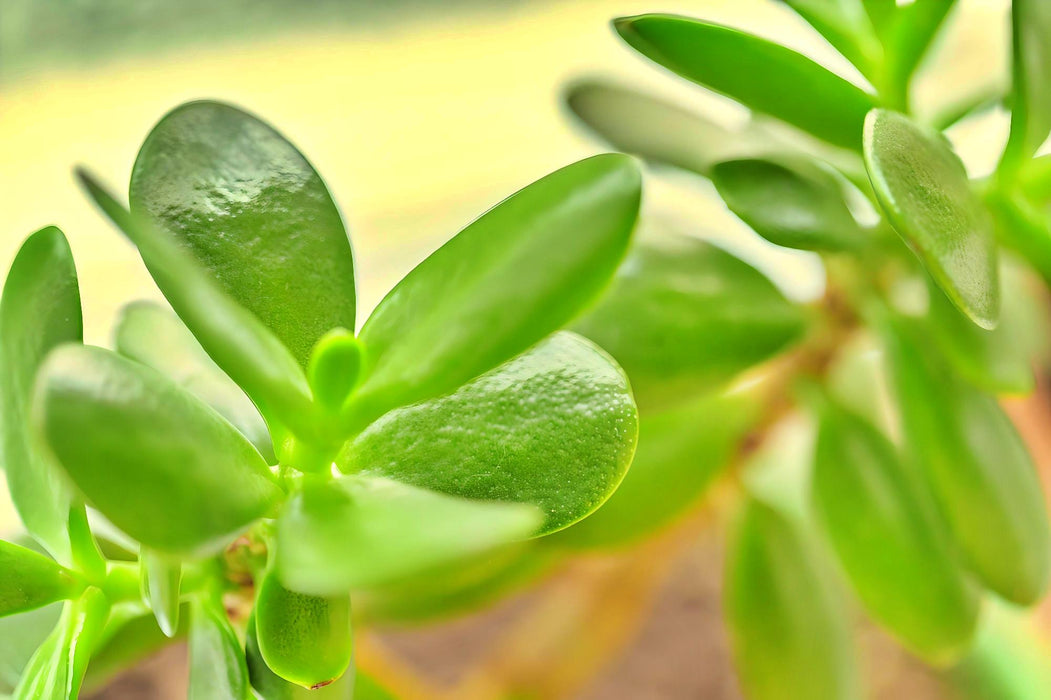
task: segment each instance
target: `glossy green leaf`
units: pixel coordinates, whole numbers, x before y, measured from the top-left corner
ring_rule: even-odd
[[[1051,43],[1047,40],[1051,33],[1051,6],[1043,0],[1013,0],[1011,7],[1013,76],[1010,134],[1002,166],[1013,169],[1032,156],[1051,133],[1051,87],[1047,86],[1051,78]]]
[[[161,554],[144,549],[140,552],[141,584],[143,601],[153,612],[158,625],[166,637],[174,637],[178,629],[180,613],[180,592],[182,573],[180,562],[169,559]]]
[[[439,249],[405,277],[378,306],[360,333],[368,358],[367,372],[353,399],[350,423],[359,429],[392,408],[444,394],[525,350],[570,320],[605,287],[625,253],[635,223],[641,195],[641,177],[634,160],[618,153],[589,158],[551,173],[497,205]]]
[[[4,471],[12,501],[28,531],[35,537],[62,563],[70,564],[72,560],[67,527],[70,503],[68,490],[45,457],[37,452],[29,436],[28,421],[29,402],[35,375],[45,355],[58,344],[81,341],[82,321],[77,277],[70,249],[62,232],[52,226],[36,232],[26,240],[12,264],[0,301],[0,422]]]
[[[718,163],[713,169],[713,182],[728,208],[761,236],[776,245],[806,250],[833,251],[857,249],[865,243],[867,235],[860,227],[847,206],[843,187],[833,175],[813,163],[798,161],[793,163],[761,159],[741,159]]]
[[[275,463],[271,439],[265,423],[250,399],[211,359],[190,332],[172,312],[150,302],[135,302],[123,308],[115,332],[115,349],[121,354],[154,368],[212,407],[232,424],[253,444],[268,463]]]
[[[249,620],[246,633],[246,657],[248,672],[251,684],[257,696],[262,700],[362,700],[363,694],[356,691],[357,682],[360,672],[355,672],[353,665],[336,681],[320,688],[310,689],[288,682],[274,673],[263,659],[259,646],[256,630],[256,620],[254,614]]]
[[[276,508],[282,494],[263,459],[250,443],[214,410],[154,370],[104,349],[80,346],[65,346],[53,352],[41,369],[34,405],[37,424],[56,458],[88,501],[120,529],[146,546],[169,553],[205,553],[217,551],[230,536]]]
[[[24,547],[5,541],[0,541],[0,572],[4,572],[0,577],[0,617],[28,611],[56,601],[70,598],[78,595],[84,586],[73,573],[46,556]]]
[[[283,679],[309,689],[324,687],[339,679],[347,670],[352,660],[353,652],[349,596],[345,593],[329,596],[314,596],[291,591],[282,586],[275,571],[270,571],[264,577],[258,592],[255,605],[256,634],[260,653],[269,669]]]
[[[533,535],[543,521],[540,513],[531,505],[473,501],[452,497],[384,479],[373,479],[351,476],[320,485],[309,485],[291,498],[277,525],[277,567],[283,583],[293,590],[319,595],[332,595],[354,589],[379,588],[480,551]],[[421,438],[429,433],[416,434]]]
[[[612,288],[589,313],[574,324],[573,329],[589,338],[611,354],[629,375],[635,397],[643,413],[651,413],[690,399],[729,380],[742,371],[775,355],[802,335],[806,322],[803,310],[788,302],[768,279],[752,267],[719,248],[695,238],[646,227],[640,232],[626,261],[617,274]]]
[[[820,412],[820,426],[815,450],[813,480],[814,501],[839,560],[864,605],[873,618],[889,629],[906,647],[930,661],[940,664],[962,655],[974,637],[980,604],[979,592],[958,563],[926,483],[904,463],[891,443],[866,421],[831,403],[824,403]]]
[[[753,110],[775,117],[838,146],[861,151],[864,116],[875,105],[873,97],[856,86],[793,50],[742,31],[711,23],[672,15],[651,14],[619,19],[613,23],[622,38],[643,55],[690,80],[734,99]]]
[[[809,536],[799,525],[759,501],[749,500],[741,517],[726,565],[725,608],[739,681],[748,700],[853,700],[861,697],[849,625],[849,614],[831,589],[828,573]]]
[[[308,379],[316,400],[324,407],[333,411],[338,411],[356,386],[364,360],[364,351],[361,344],[349,330],[338,328],[331,331],[320,340],[312,353],[308,367]]]
[[[845,57],[867,77],[873,77],[883,57],[882,48],[866,13],[862,0],[782,0],[825,38],[835,49]]]
[[[387,477],[423,488],[471,499],[528,503],[538,506],[546,518],[537,535],[549,533],[574,523],[598,508],[617,487],[631,462],[637,436],[637,414],[626,377],[610,358],[588,341],[572,333],[559,332],[519,356],[459,388],[454,393],[393,411],[381,418],[348,445],[337,463],[343,471]]]
[[[244,653],[236,634],[219,602],[197,596],[191,603],[191,619],[189,637],[189,654],[190,678],[188,700],[253,700]]]
[[[887,333],[895,383],[908,445],[923,469],[966,564],[983,584],[1008,601],[1025,605],[1037,601],[1045,591],[1051,571],[1051,532],[1040,486],[1032,461],[1016,430],[993,397],[974,389],[950,373],[942,362],[930,353],[922,328],[899,318]]]
[[[996,247],[989,214],[970,186],[962,163],[941,135],[917,124],[904,115],[886,110],[874,110],[865,122],[865,163],[879,202],[892,225],[919,258],[938,285],[960,310],[981,327],[991,330],[997,323],[1000,311],[1000,289]]]
[[[131,211],[144,214],[176,236],[233,300],[257,316],[286,346],[305,369],[313,345],[332,327],[355,328],[355,281],[351,247],[338,210],[319,175],[296,148],[270,126],[233,106],[209,101],[185,103],[165,116],[153,129],[141,147],[130,181]]]

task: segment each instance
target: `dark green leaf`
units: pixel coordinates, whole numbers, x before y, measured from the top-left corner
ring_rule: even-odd
[[[1030,158],[1046,139],[1051,128],[1051,87],[1047,86],[1051,78],[1051,44],[1048,39],[1051,34],[1051,5],[1044,0],[1015,0],[1011,3],[1012,45],[1013,65],[1012,69],[1013,83],[1011,111],[1011,128],[1003,165],[1012,170]]]
[[[75,597],[85,588],[74,573],[62,567],[49,558],[30,549],[8,542],[0,541],[0,572],[4,572],[0,577],[0,617],[28,611],[56,601]]]
[[[1000,310],[1000,293],[996,247],[988,212],[971,188],[963,165],[941,135],[917,124],[904,115],[886,110],[874,110],[865,122],[865,162],[877,197],[891,224],[920,259],[934,280],[959,309],[981,327],[991,329],[997,324]]]
[[[154,128],[141,147],[130,181],[131,211],[146,215],[175,235],[232,299],[257,316],[288,348],[302,367],[306,366],[313,345],[333,327],[355,328],[355,289],[353,257],[340,214],[320,176],[292,144],[264,122],[230,105],[207,101],[185,103],[165,116]]]
[[[615,20],[615,27],[627,43],[647,57],[694,82],[735,99],[753,110],[773,116],[838,146],[861,151],[864,116],[875,105],[873,97],[854,85],[795,51],[736,29],[678,16],[653,14]]]
[[[265,463],[251,444],[214,410],[154,370],[100,348],[67,345],[53,352],[41,370],[33,409],[43,436],[68,475],[90,502],[117,527],[148,547],[171,553],[205,553],[217,551],[233,533],[273,511],[282,495]]]
[[[189,700],[252,700],[244,651],[221,605],[216,601],[196,596],[191,603],[191,619],[189,637],[189,650],[190,680],[188,696]]]
[[[178,561],[170,560],[161,554],[144,549],[140,552],[141,582],[143,600],[153,612],[158,625],[166,637],[174,637],[178,629],[180,612],[180,593],[182,570]]]
[[[268,667],[261,654],[256,632],[256,621],[253,615],[249,620],[246,635],[246,656],[248,672],[252,687],[261,700],[362,700],[365,695],[355,690],[361,675],[360,671],[356,673],[353,665],[336,681],[320,688],[310,689],[291,683],[278,676]]]
[[[782,0],[825,38],[828,42],[854,65],[864,75],[871,78],[875,73],[883,58],[882,48],[866,13],[861,0]]]

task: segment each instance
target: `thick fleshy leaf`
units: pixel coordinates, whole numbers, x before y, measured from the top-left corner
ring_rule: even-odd
[[[451,394],[390,412],[349,443],[337,462],[343,471],[387,477],[423,488],[471,499],[528,503],[538,506],[546,518],[537,535],[553,532],[574,523],[598,508],[618,486],[632,460],[637,436],[637,414],[626,377],[608,356],[588,341],[572,333],[559,332],[519,356],[467,384]]]
[[[374,312],[360,333],[368,360],[367,372],[351,403],[350,424],[359,429],[392,408],[441,395],[522,352],[570,320],[605,287],[625,253],[636,220],[641,194],[641,176],[634,160],[618,153],[589,158],[554,172],[498,204],[421,263],[392,290]]]
[[[853,64],[865,76],[872,77],[883,56],[882,48],[865,11],[862,0],[782,0],[825,38],[830,44]]]
[[[336,681],[320,688],[308,689],[285,680],[274,673],[263,659],[259,646],[256,630],[256,622],[254,614],[249,620],[247,629],[245,650],[248,672],[251,684],[257,696],[262,700],[361,700],[364,694],[357,692],[359,672],[355,672],[353,665]]]
[[[801,526],[762,503],[751,499],[746,505],[732,543],[726,570],[725,607],[739,680],[749,700],[855,700],[861,697],[849,625],[849,614],[830,585],[827,569],[808,533]]]
[[[898,318],[888,329],[887,338],[904,429],[908,444],[924,471],[966,564],[982,583],[1008,601],[1025,605],[1037,601],[1046,589],[1051,569],[1051,532],[1036,470],[1017,432],[994,398],[962,382],[931,354],[921,328]]]
[[[1010,137],[1003,157],[1007,168],[1017,167],[1033,155],[1046,139],[1051,129],[1051,88],[1048,84],[1051,79],[1051,45],[1047,39],[1051,34],[1051,5],[1043,0],[1013,0],[1011,7],[1013,75]]]
[[[144,549],[140,552],[141,588],[143,600],[152,611],[159,627],[166,637],[173,638],[178,630],[180,613],[180,594],[182,571],[180,563],[176,560],[171,560],[158,553]]]
[[[331,411],[338,412],[357,384],[364,361],[364,351],[362,345],[349,330],[337,328],[326,334],[313,350],[308,367],[308,379],[315,398],[320,405]]]
[[[679,16],[652,14],[615,20],[616,29],[625,41],[645,56],[686,78],[716,92],[729,96],[753,110],[775,117],[838,146],[861,151],[864,116],[875,104],[872,96],[808,58],[788,48],[736,29]]]
[[[927,484],[902,461],[892,444],[869,423],[832,403],[823,403],[814,460],[813,497],[840,563],[869,613],[910,649],[930,661],[941,664],[958,657],[968,648],[976,629],[980,601],[979,592],[958,563]]]
[[[266,424],[249,398],[211,359],[190,332],[173,313],[151,302],[135,302],[124,307],[118,321],[114,337],[116,350],[121,354],[156,369],[211,406],[239,430],[259,451],[270,464],[276,461]]]
[[[925,0],[901,4],[895,8],[888,23],[883,28],[882,37],[886,63],[883,70],[884,92],[893,91],[889,96],[898,102],[898,107],[905,109],[908,103],[907,91],[911,77],[920,64],[943,22],[955,3],[955,0]]]
[[[856,249],[865,243],[867,235],[860,227],[847,206],[843,187],[832,174],[807,161],[785,162],[762,159],[741,159],[718,163],[713,169],[713,182],[728,208],[761,236],[776,245],[806,250],[833,251]]]
[[[352,660],[353,652],[349,595],[345,593],[329,596],[315,596],[290,591],[283,586],[273,570],[265,575],[258,592],[254,610],[259,651],[268,668],[285,680],[308,689],[324,687],[338,680],[347,670]]]
[[[68,490],[44,455],[38,454],[29,435],[28,418],[29,402],[36,372],[45,355],[60,343],[82,341],[82,321],[77,276],[68,243],[59,228],[49,227],[35,233],[27,239],[12,264],[0,301],[0,422],[4,471],[12,501],[27,530],[36,538],[62,563],[72,563],[67,527],[70,503]]]
[[[133,212],[144,214],[176,236],[233,300],[256,315],[286,346],[305,369],[313,345],[332,327],[355,328],[355,281],[351,247],[338,210],[322,179],[298,150],[271,126],[235,107],[210,100],[186,103],[166,115],[153,129],[141,147],[130,181],[130,203]]]
[[[480,551],[532,536],[542,524],[542,517],[535,507],[525,504],[472,501],[436,493],[385,479],[373,479],[351,476],[320,485],[309,485],[291,498],[277,525],[277,567],[283,583],[292,590],[318,595],[333,595],[355,589],[379,588]],[[418,433],[420,440],[428,434]]]
[[[244,651],[219,601],[198,597],[192,600],[189,639],[189,652],[190,678],[188,700],[252,700]]]
[[[65,346],[53,352],[41,369],[34,405],[36,421],[53,454],[88,501],[120,529],[147,547],[170,553],[200,554],[218,551],[229,537],[256,519],[273,512],[282,494],[265,462],[253,446],[217,412],[152,369],[104,349],[80,346]]]
[[[0,577],[0,617],[32,610],[53,602],[77,596],[84,587],[74,573],[61,566],[51,559],[30,549],[5,541],[0,541],[0,572],[4,572]]]
[[[991,329],[997,324],[1000,310],[1000,290],[996,247],[989,214],[970,186],[964,166],[941,135],[914,122],[901,113],[875,109],[865,121],[865,163],[878,200],[892,225],[919,258],[938,285],[960,310],[981,327]]]
[[[751,266],[709,243],[684,235],[646,228],[637,237],[628,257],[617,274],[612,288],[590,312],[573,324],[573,329],[591,339],[612,355],[629,375],[635,397],[643,413],[652,413],[694,397],[733,378],[742,371],[769,358],[800,337],[806,325],[803,310],[787,301],[771,282]]]
[[[112,611],[101,640],[92,654],[90,666],[84,680],[85,692],[92,692],[106,686],[119,674],[135,667],[173,643],[173,639],[184,639],[188,636],[190,612],[188,601],[181,605],[179,616],[180,623],[173,638],[168,637],[160,630],[155,616],[142,606],[133,603],[116,606]]]

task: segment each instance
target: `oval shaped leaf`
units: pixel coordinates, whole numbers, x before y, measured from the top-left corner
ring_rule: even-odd
[[[996,326],[1000,310],[1000,290],[996,245],[988,212],[971,188],[963,165],[941,135],[917,124],[904,115],[886,110],[874,110],[865,122],[865,163],[877,198],[889,221],[919,258],[938,285],[959,309],[981,327],[990,329]]]
[[[189,637],[189,656],[190,676],[188,700],[252,700],[253,696],[249,682],[244,651],[220,603],[197,596],[191,602],[191,619]]]
[[[35,376],[44,357],[53,347],[66,342],[80,342],[82,338],[82,318],[77,276],[68,243],[59,228],[49,227],[35,233],[26,240],[12,264],[0,301],[0,422],[4,470],[12,501],[27,530],[60,562],[72,564],[68,528],[70,496],[67,488],[43,455],[37,453],[29,436],[28,418],[29,402]]]
[[[254,614],[249,620],[247,628],[245,649],[248,672],[251,684],[257,696],[262,700],[347,700],[362,699],[355,689],[360,672],[356,673],[353,666],[336,681],[320,688],[309,689],[289,682],[278,676],[268,667],[261,654],[256,632],[256,622]]]
[[[273,511],[282,494],[265,463],[251,444],[215,411],[150,368],[99,348],[67,345],[53,352],[41,370],[33,409],[43,436],[62,467],[86,498],[116,526],[146,546],[169,553],[204,553],[218,551],[226,539],[253,521]]]
[[[1010,134],[1004,157],[1005,165],[1009,168],[1017,166],[1032,156],[1047,138],[1051,127],[1051,89],[1047,86],[1051,78],[1051,44],[1047,41],[1051,31],[1051,7],[1041,0],[1014,0],[1011,5],[1012,47],[1012,93]]]
[[[609,154],[586,159],[550,174],[497,205],[439,249],[405,277],[378,306],[360,333],[369,362],[363,380],[352,401],[351,424],[359,429],[392,408],[445,393],[518,354],[567,322],[606,285],[626,251],[642,195],[640,173],[634,161],[625,155]]]
[[[233,300],[253,313],[280,339],[305,369],[313,345],[332,327],[355,328],[355,283],[352,251],[340,214],[320,176],[292,144],[263,121],[230,105],[208,101],[186,103],[170,112],[156,125],[142,145],[131,176],[129,197],[132,211],[150,216],[158,225],[172,232]]]
[[[394,479],[426,489],[472,499],[532,503],[546,515],[540,535],[564,528],[597,509],[619,484],[631,461],[637,436],[637,415],[625,375],[608,357],[588,341],[571,333],[560,332],[519,356],[458,389],[454,393],[390,412],[349,443],[337,462],[342,470]]]
[[[56,601],[76,597],[84,587],[77,579],[75,575],[49,558],[30,549],[5,541],[0,541],[0,571],[5,572],[0,578],[0,617],[35,609]]]
[[[170,561],[162,555],[145,549],[140,552],[141,586],[143,600],[153,613],[159,627],[166,637],[171,638],[175,636],[179,627],[180,607],[180,594],[182,571],[179,561]]]
[[[742,31],[712,23],[671,15],[652,14],[618,19],[613,24],[624,40],[643,55],[690,80],[733,99],[754,110],[777,118],[838,146],[861,151],[864,116],[875,105],[873,97],[856,86],[793,50]]]

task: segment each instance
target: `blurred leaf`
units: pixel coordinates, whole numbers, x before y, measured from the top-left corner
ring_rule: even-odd
[[[952,546],[926,486],[902,462],[892,444],[866,421],[826,401],[820,410],[820,425],[814,459],[813,490],[815,503],[838,558],[868,612],[895,635],[906,647],[933,663],[943,663],[964,653],[974,636],[979,610],[979,593],[955,559]]]
[[[38,647],[42,645],[59,621],[63,608],[63,603],[55,603],[41,608],[0,619],[0,693],[8,693],[12,692]]]
[[[246,635],[246,657],[248,672],[252,687],[260,700],[362,700],[368,696],[355,690],[361,675],[360,670],[356,673],[352,663],[345,673],[336,681],[320,688],[310,689],[288,682],[275,674],[263,659],[260,651],[256,630],[256,620],[254,614],[249,620]]]
[[[454,393],[390,412],[349,443],[337,462],[342,471],[386,477],[431,490],[471,499],[526,503],[538,506],[546,518],[536,535],[551,533],[574,523],[598,508],[614,491],[630,465],[637,438],[637,413],[625,375],[607,355],[588,341],[572,333],[560,332],[506,363],[457,389]]]
[[[45,546],[60,563],[72,564],[68,530],[70,496],[67,488],[43,455],[38,454],[29,435],[28,419],[29,403],[35,375],[45,355],[54,347],[65,342],[80,342],[82,337],[82,319],[76,270],[67,241],[59,228],[49,227],[36,232],[26,240],[12,264],[0,301],[0,425],[2,429],[2,455],[6,479],[12,502],[27,530]]]
[[[92,654],[91,662],[84,681],[85,692],[93,692],[109,684],[117,674],[132,668],[155,654],[165,647],[173,643],[173,639],[185,638],[188,634],[189,604],[184,602],[180,607],[179,626],[173,638],[166,636],[159,628],[155,617],[139,600],[114,606],[101,639]]]
[[[355,328],[355,279],[351,246],[337,208],[319,175],[293,145],[263,121],[230,105],[209,101],[190,102],[171,111],[156,125],[142,145],[130,181],[130,202],[133,213],[146,215],[173,234],[233,300],[257,316],[279,338],[305,369],[313,345],[332,327]]]
[[[654,413],[724,384],[745,369],[772,357],[801,336],[806,326],[803,310],[787,301],[768,279],[746,263],[712,245],[692,237],[649,228],[648,224],[637,238],[625,262],[618,271],[611,289],[590,312],[573,325],[573,329],[591,339],[611,354],[629,375],[636,400],[642,413]]]
[[[988,212],[972,190],[962,163],[941,135],[917,124],[904,115],[884,110],[874,110],[866,120],[865,137],[865,161],[876,195],[889,221],[922,262],[938,285],[959,309],[981,327],[991,329],[998,323],[1000,309],[1000,295],[996,248]]]
[[[864,116],[875,105],[873,96],[793,50],[739,30],[678,16],[652,14],[615,20],[616,30],[627,43],[647,57],[690,80],[740,102],[751,109],[780,119],[835,145],[861,151]]]
[[[98,347],[66,346],[54,351],[40,371],[34,409],[43,436],[66,472],[89,501],[116,526],[146,546],[169,553],[204,554],[217,552],[229,537],[256,519],[272,512],[282,495],[264,461],[250,443],[215,411],[150,368]]]
[[[268,668],[283,679],[308,689],[326,686],[340,678],[351,663],[353,655],[349,596],[345,593],[322,597],[293,592],[283,586],[273,570],[265,575],[258,591],[254,609],[259,650]]]
[[[189,656],[190,678],[188,700],[254,700],[249,683],[244,651],[221,605],[217,602],[199,596],[192,599],[189,639]]]
[[[868,235],[857,223],[846,204],[843,187],[832,174],[821,169],[817,164],[799,160],[795,162],[760,159],[743,159],[717,163],[713,169],[713,182],[728,208],[761,236],[776,245],[804,250],[829,251],[856,250],[866,242]]]
[[[238,429],[256,448],[268,463],[276,462],[268,429],[258,411],[241,389],[215,364],[189,331],[173,313],[150,302],[135,302],[123,307],[115,332],[115,349],[121,354],[156,369],[212,407]]]
[[[1042,597],[1051,574],[1051,534],[1040,485],[1032,462],[1019,435],[994,398],[968,386],[953,375],[930,352],[921,327],[902,319],[895,319],[886,333],[907,443],[922,466],[966,563],[982,583],[1008,601],[1027,606]]]
[[[1005,88],[999,84],[979,89],[973,93],[956,99],[941,107],[929,120],[930,126],[939,131],[944,131],[966,119],[986,112],[1002,104],[1005,98]]]
[[[364,360],[364,351],[361,344],[350,331],[338,327],[326,334],[318,343],[312,353],[308,367],[308,380],[316,400],[324,407],[333,411],[338,411],[356,386]]]
[[[892,22],[884,33],[883,40],[886,65],[884,69],[887,87],[900,92],[902,97],[901,103],[895,106],[902,109],[907,108],[908,102],[907,92],[910,80],[929,48],[949,12],[955,4],[955,0],[916,0],[896,6]]]
[[[1051,220],[1047,211],[1035,206],[1022,195],[1016,192],[1008,193],[999,188],[993,188],[987,192],[986,201],[993,215],[998,239],[1019,253],[1043,278],[1046,284],[1051,284]]]
[[[531,536],[541,523],[541,514],[528,504],[469,501],[386,480],[349,476],[325,484],[307,485],[290,500],[277,525],[277,569],[285,585],[294,590],[317,595],[332,595],[354,589],[379,588],[467,555]],[[417,439],[426,440],[435,436],[420,432]]]
[[[825,38],[835,49],[855,66],[866,77],[872,78],[883,57],[883,52],[861,0],[782,0],[793,10]]]
[[[1051,43],[1047,40],[1051,33],[1051,5],[1044,0],[1013,0],[1011,5],[1012,45],[1012,63],[1011,129],[1002,164],[1009,170],[1020,166],[1033,155],[1046,139],[1051,129],[1051,87],[1047,86],[1051,78]]]
[[[829,587],[828,573],[807,534],[796,524],[757,500],[748,500],[728,555],[725,607],[739,680],[749,700],[852,700],[861,698],[849,625],[849,615]]]
[[[618,153],[589,158],[550,174],[497,205],[421,263],[392,290],[373,313],[360,333],[368,358],[368,369],[351,402],[350,423],[358,430],[391,409],[448,392],[518,354],[569,321],[605,287],[625,253],[637,215],[641,192],[641,176],[633,160]]]
[[[74,597],[82,591],[84,586],[72,572],[59,565],[51,559],[30,549],[5,541],[0,541],[0,572],[4,572],[0,577],[0,617],[32,610],[53,602]]]
[[[159,627],[165,636],[170,638],[174,637],[178,629],[180,612],[180,591],[182,572],[180,562],[169,560],[162,555],[143,548],[140,553],[141,583],[143,600],[152,611]]]

